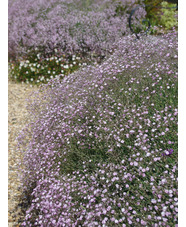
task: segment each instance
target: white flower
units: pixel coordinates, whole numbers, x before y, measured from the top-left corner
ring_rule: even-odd
[[[35,69],[36,68],[31,67],[31,71],[33,71],[34,73]]]
[[[121,210],[124,214],[125,210],[123,207]]]
[[[162,184],[166,183],[166,179],[162,179]]]
[[[20,66],[23,66],[24,64],[24,62],[22,60],[20,63]]]
[[[114,115],[114,112],[109,112],[110,115]]]
[[[138,164],[135,160],[134,162],[134,166],[138,166]]]
[[[156,203],[156,200],[154,199],[151,200],[152,203]]]
[[[119,185],[118,184],[114,185],[117,187],[115,188],[119,188]]]
[[[117,147],[121,147],[122,146],[118,143],[117,142]]]

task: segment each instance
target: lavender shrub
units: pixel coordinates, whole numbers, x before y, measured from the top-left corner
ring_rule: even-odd
[[[61,80],[57,79],[51,80],[47,85],[43,85],[37,93],[28,101],[28,109],[32,118],[30,124],[23,130],[18,139],[20,147],[24,152],[22,180],[25,192],[29,193],[31,203],[26,212],[25,219],[21,226],[132,226],[176,226],[178,222],[177,167],[177,71],[177,31],[157,38],[150,36],[135,42],[131,36],[125,37],[118,42],[118,48],[112,56],[100,65],[87,66]]]

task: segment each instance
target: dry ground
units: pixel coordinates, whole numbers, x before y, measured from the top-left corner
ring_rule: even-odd
[[[16,149],[16,138],[21,130],[27,122],[29,117],[25,106],[26,102],[25,100],[31,91],[38,89],[35,87],[30,87],[30,85],[24,84],[19,84],[8,80],[8,227],[18,226],[23,216],[21,209],[17,206],[19,203],[19,199],[22,193],[20,181],[18,175],[18,165],[21,155]]]

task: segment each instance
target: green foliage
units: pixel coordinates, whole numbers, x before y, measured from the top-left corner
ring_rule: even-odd
[[[120,1],[116,7],[116,11],[115,9],[116,15],[114,16],[120,16],[124,15],[127,10],[127,7],[122,5],[122,4]]]
[[[171,29],[172,27],[176,27],[178,26],[177,13],[174,8],[170,9],[162,8],[161,10],[161,14],[159,18],[159,21],[160,25],[161,25],[167,30]],[[164,2],[161,3],[162,7],[176,7],[176,4],[170,4],[164,1]]]
[[[177,27],[178,23],[177,17],[176,4],[172,4],[165,1],[159,0],[151,1],[153,0],[145,0],[144,3],[146,6],[147,17],[150,21],[152,27],[151,32],[151,34],[155,34],[159,32],[160,30],[160,29],[156,27],[162,27],[163,31],[164,32],[174,27]]]
[[[24,82],[28,83],[33,84],[47,83],[50,79],[55,78],[62,78],[70,73],[71,73],[79,68],[82,64],[86,64],[87,63],[82,63],[82,61],[80,57],[75,55],[71,56],[67,56],[63,55],[60,57],[56,54],[55,56],[55,54],[50,57],[41,57],[40,53],[36,54],[32,54],[29,59],[24,59],[10,63],[9,67],[11,72],[10,75],[11,79],[16,81],[19,82]]]

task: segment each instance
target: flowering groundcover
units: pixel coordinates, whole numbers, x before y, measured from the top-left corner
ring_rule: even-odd
[[[100,65],[87,66],[67,76],[63,80],[57,79],[50,80],[48,84],[41,87],[39,92],[35,92],[28,102],[28,107],[31,117],[31,121],[18,138],[20,149],[24,151],[22,181],[25,192],[29,195],[30,203],[22,226],[137,226],[175,226],[178,222],[177,167],[177,74],[177,31],[160,37],[149,37],[136,41],[130,36],[121,39],[114,54]]]

